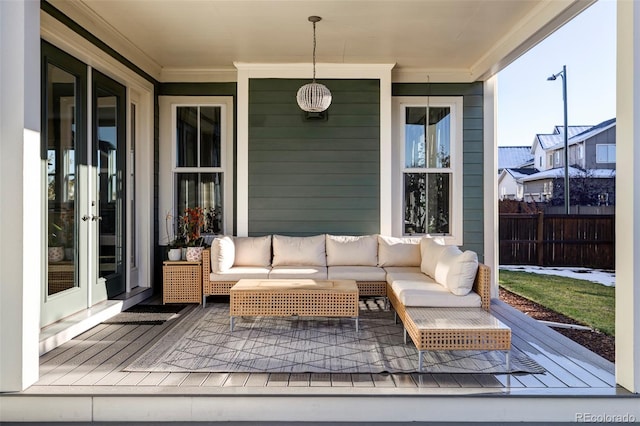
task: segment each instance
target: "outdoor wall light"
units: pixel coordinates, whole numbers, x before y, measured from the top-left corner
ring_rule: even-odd
[[[322,112],[328,109],[332,100],[332,96],[330,91],[326,86],[315,81],[316,73],[315,67],[316,61],[316,23],[320,21],[322,18],[318,16],[311,16],[307,19],[313,23],[313,78],[311,83],[306,84],[299,89],[298,89],[296,97],[298,105],[303,111],[310,112]]]

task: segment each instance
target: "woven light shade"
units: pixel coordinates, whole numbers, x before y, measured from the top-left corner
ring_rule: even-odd
[[[322,112],[328,109],[332,100],[332,95],[328,88],[324,85],[316,82],[312,82],[304,85],[298,89],[296,97],[298,105],[303,111],[310,112]]]

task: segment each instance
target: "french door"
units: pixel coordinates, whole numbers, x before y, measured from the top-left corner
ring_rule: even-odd
[[[126,259],[126,205],[125,201],[126,159],[126,92],[125,87],[51,45],[42,41],[42,133],[41,154],[45,183],[43,216],[47,232],[43,255],[46,260],[44,287],[41,302],[41,327],[49,324],[125,291]]]

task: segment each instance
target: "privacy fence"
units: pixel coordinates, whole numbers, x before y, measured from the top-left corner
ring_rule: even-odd
[[[548,215],[540,214],[499,214],[500,264],[509,265],[569,266],[611,269],[615,269],[615,215]]]

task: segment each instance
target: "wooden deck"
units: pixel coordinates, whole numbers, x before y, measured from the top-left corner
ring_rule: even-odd
[[[311,412],[319,407],[317,398],[325,398],[338,405],[347,400],[354,411],[346,416],[358,416],[358,404],[375,410],[378,398],[395,398],[396,410],[411,410],[411,404],[435,404],[434,410],[448,398],[464,396],[470,404],[469,398],[480,397],[479,408],[487,403],[486,398],[500,397],[500,406],[509,407],[504,401],[509,400],[514,419],[527,420],[520,413],[527,409],[534,417],[536,410],[532,402],[546,403],[560,397],[573,404],[584,403],[585,410],[595,402],[588,399],[636,399],[627,391],[615,385],[614,365],[558,333],[499,301],[493,301],[492,313],[511,328],[513,345],[544,367],[547,372],[543,374],[323,374],[171,373],[126,372],[121,370],[172,327],[173,320],[159,325],[101,324],[40,357],[40,380],[25,391],[17,394],[14,403],[31,404],[49,400],[45,405],[68,403],[69,408],[78,411],[78,402],[85,398],[88,412],[73,419],[109,420],[113,421],[165,419],[161,413],[166,404],[173,406],[171,413],[183,413],[177,420],[207,419],[213,409],[211,404],[222,404],[221,412],[236,406],[235,414],[224,417],[228,420],[251,420],[242,401],[251,396],[252,403],[274,410],[278,407],[286,414],[295,403]],[[125,404],[131,415],[122,417],[108,407],[118,403]],[[299,417],[286,415],[273,419],[294,421],[308,414],[296,411]],[[156,411],[138,411],[143,407],[157,406]],[[397,416],[383,417],[377,421],[397,420]],[[564,417],[569,417],[581,408],[576,407]],[[475,419],[492,419],[485,413]],[[172,397],[171,401],[151,397]],[[416,416],[406,418],[410,421],[417,420]],[[190,406],[183,406],[186,397]],[[508,420],[506,413],[501,419]]]

